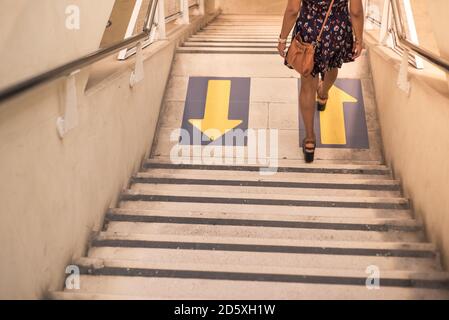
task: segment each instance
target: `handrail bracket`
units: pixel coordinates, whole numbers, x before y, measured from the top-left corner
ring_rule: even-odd
[[[138,42],[136,48],[136,59],[134,71],[131,73],[130,82],[130,87],[132,88],[138,83],[144,79],[144,65],[143,50],[143,46],[142,42]]]
[[[79,121],[78,110],[78,102],[76,84],[76,75],[82,70],[77,70],[68,75],[65,81],[65,90],[64,105],[65,109],[64,112],[64,116],[58,117],[56,124],[57,129],[60,137],[62,139],[66,136],[68,132],[78,126]]]

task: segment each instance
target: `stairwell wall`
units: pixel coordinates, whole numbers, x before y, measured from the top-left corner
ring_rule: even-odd
[[[367,37],[367,41],[376,96],[386,161],[392,168],[396,177],[402,181],[405,196],[411,199],[416,217],[424,223],[430,241],[436,243],[443,256],[443,263],[447,269],[449,265],[449,200],[448,194],[449,188],[449,91],[446,85],[445,74],[428,66],[423,70],[409,69],[411,90],[409,94],[399,89],[397,83],[401,58],[391,50],[377,44],[375,39]]]
[[[243,14],[250,15],[254,14],[265,15],[283,15],[287,5],[287,0],[215,0],[219,2],[220,7],[222,10],[223,14]]]
[[[157,42],[144,50],[145,79],[132,88],[128,85],[135,59],[131,58],[125,62],[117,62],[117,70],[112,74],[86,92],[85,88],[90,69],[86,68],[77,77],[76,83],[78,96],[79,125],[63,139],[59,137],[56,127],[56,119],[63,114],[64,84],[62,80],[52,82],[0,105],[0,299],[32,299],[43,298],[50,291],[63,289],[66,267],[85,254],[86,246],[93,232],[101,230],[105,213],[109,207],[116,205],[120,192],[126,187],[130,177],[139,169],[143,159],[149,154],[154,135],[173,58],[178,41],[201,27],[211,16],[195,18],[190,26],[179,26],[175,34],[164,41]],[[27,72],[14,73],[11,68],[11,77],[32,75],[55,64],[59,64],[98,48],[112,5],[109,0],[95,1],[73,1],[98,14],[99,21],[93,24],[84,36],[67,39],[76,43],[68,45],[59,37],[54,39],[54,46],[60,46],[51,56],[68,52],[56,61],[49,57],[28,53],[27,57],[35,62],[20,67]],[[15,32],[12,27],[8,32],[16,45],[32,51],[26,43],[29,32]],[[42,2],[21,1],[17,7],[11,5],[10,10],[33,10],[33,5],[39,6]],[[8,64],[20,64],[24,57],[19,54],[9,56]],[[43,16],[36,16],[30,24],[37,29]],[[54,9],[48,2],[55,2],[45,0],[44,4]],[[2,45],[9,39],[3,38]],[[105,7],[98,7],[100,2]]]

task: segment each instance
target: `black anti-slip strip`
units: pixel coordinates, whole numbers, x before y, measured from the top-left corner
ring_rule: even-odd
[[[348,208],[359,208],[382,209],[395,209],[404,210],[409,209],[409,203],[378,203],[356,202],[344,202],[322,201],[297,200],[259,199],[255,199],[208,197],[169,196],[159,195],[129,194],[124,194],[121,198],[122,201],[136,201],[159,202],[172,202],[195,203],[229,204],[257,205],[280,206],[321,207]]]
[[[267,253],[302,254],[330,255],[351,256],[395,257],[408,258],[436,258],[435,252],[430,250],[412,250],[390,249],[349,248],[315,247],[293,246],[265,245],[239,244],[206,243],[186,242],[147,241],[141,240],[99,240],[97,239],[92,242],[92,247],[110,247],[125,248],[148,249],[190,250],[209,251],[244,252]]]
[[[297,283],[312,284],[345,285],[366,286],[367,279],[362,277],[346,277],[326,276],[304,275],[263,274],[227,272],[196,271],[184,270],[171,270],[151,269],[129,268],[121,268],[107,267],[99,269],[85,267],[81,267],[80,272],[87,275],[137,277],[160,278],[192,279],[213,280],[249,281],[266,282]],[[448,281],[428,280],[400,279],[389,278],[389,279],[380,278],[380,283],[381,287],[396,287],[415,288],[438,289],[448,289]]]
[[[211,179],[188,179],[166,178],[152,178],[134,177],[131,182],[136,183],[161,184],[193,185],[202,185],[231,186],[254,187],[290,188],[330,189],[353,190],[393,191],[399,191],[401,187],[397,184],[386,185],[380,184],[350,184],[328,183],[312,183],[268,181],[225,180]]]
[[[305,229],[339,230],[354,231],[366,231],[387,232],[392,231],[415,232],[422,230],[417,226],[406,226],[382,224],[360,224],[338,223],[324,223],[303,221],[305,222],[287,221],[259,220],[231,219],[207,218],[183,217],[146,216],[142,215],[125,215],[110,213],[106,216],[108,221],[125,222],[150,223],[178,224],[197,225],[233,226],[252,227],[284,228]]]
[[[267,169],[266,167],[254,166],[236,166],[214,165],[173,164],[167,163],[147,163],[143,166],[148,169],[172,169],[205,170],[214,170],[258,172]],[[349,169],[327,168],[313,168],[283,167],[279,167],[276,172],[314,173],[331,174],[355,174],[378,175],[387,175],[391,173],[388,169],[383,170],[381,169]]]

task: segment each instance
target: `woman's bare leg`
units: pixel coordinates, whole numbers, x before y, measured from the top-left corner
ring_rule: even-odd
[[[300,101],[300,107],[304,124],[306,131],[306,139],[315,139],[314,124],[315,115],[316,109],[316,95],[318,84],[318,77],[308,76],[310,77],[301,77],[301,90],[299,99]],[[306,147],[311,148],[315,147],[312,145],[306,145]]]
[[[329,90],[331,89],[335,82],[338,77],[338,68],[334,68],[326,72],[323,82],[322,83],[322,84],[319,89],[320,89],[318,93],[320,98],[325,99],[329,98],[328,97]]]

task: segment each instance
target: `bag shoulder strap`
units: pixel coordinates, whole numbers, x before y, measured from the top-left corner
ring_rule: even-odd
[[[331,0],[331,2],[328,10],[324,21],[318,37],[316,42],[319,43],[321,40],[322,35],[324,31],[324,29],[327,23],[333,7],[335,0]]]

